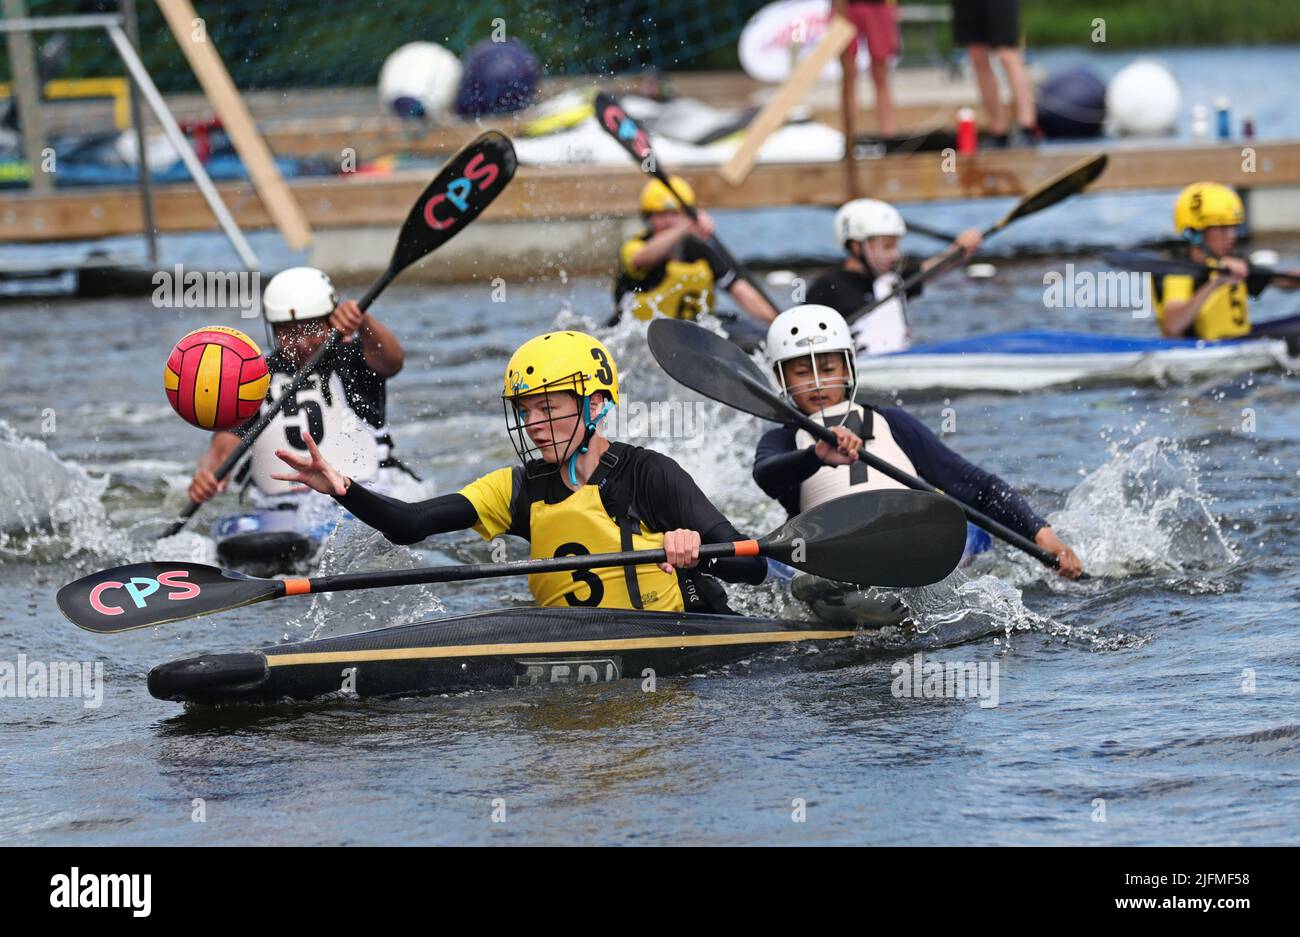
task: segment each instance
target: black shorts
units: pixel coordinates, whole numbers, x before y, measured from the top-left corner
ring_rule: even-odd
[[[957,45],[964,46],[979,44],[997,48],[1016,47],[1020,44],[1018,8],[1018,0],[952,0],[954,38]]]

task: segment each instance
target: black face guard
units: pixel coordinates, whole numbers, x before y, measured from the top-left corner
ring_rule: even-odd
[[[585,380],[579,373],[549,383],[531,391],[527,396],[540,396],[544,394],[569,392],[575,394],[581,402],[578,416],[587,423],[580,443],[571,435],[563,452],[559,452],[559,442],[543,445],[534,444],[526,429],[526,414],[515,403],[522,394],[502,396],[508,434],[516,453],[524,467],[528,478],[537,478],[556,473],[562,464],[584,451],[595,432],[595,424],[590,415],[590,406],[585,387]],[[570,419],[566,416],[561,418],[547,417],[539,420],[535,418],[532,425],[540,423],[554,424],[559,419]],[[545,461],[543,451],[547,448],[554,450],[556,458],[553,463]]]

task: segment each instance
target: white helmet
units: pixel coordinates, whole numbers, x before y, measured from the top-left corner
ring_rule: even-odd
[[[903,236],[906,232],[906,226],[901,215],[891,204],[875,199],[855,199],[844,204],[835,214],[833,224],[835,241],[842,246],[849,241],[862,241],[875,236]]]
[[[837,352],[844,354],[850,381],[846,388],[846,400],[854,399],[857,383],[855,357],[856,345],[852,334],[842,315],[837,310],[823,305],[805,304],[790,308],[779,314],[769,327],[765,348],[768,364],[772,368],[785,396],[791,397],[780,363],[801,357]],[[814,368],[814,386],[820,386],[820,378]]]
[[[336,292],[329,278],[323,271],[309,267],[293,267],[276,274],[267,285],[263,293],[262,304],[266,320],[271,324],[314,319],[330,315],[338,303]]]
[[[385,110],[407,120],[442,118],[451,108],[462,78],[462,64],[453,52],[436,43],[419,41],[404,44],[385,59],[379,76],[379,93]]]

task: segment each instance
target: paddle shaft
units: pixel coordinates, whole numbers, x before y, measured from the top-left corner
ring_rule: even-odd
[[[285,589],[282,595],[290,595],[449,582],[637,565],[659,564],[668,561],[665,550],[642,550],[605,554],[568,556],[497,563],[459,565],[378,572],[349,573],[323,577],[285,580]],[[749,540],[724,543],[702,544],[699,549],[699,560],[762,555],[763,545],[761,541]]]
[[[907,230],[936,240],[947,242],[952,242],[956,236],[950,233],[918,223],[911,220],[905,222]]]
[[[1059,568],[1059,559],[1030,540],[977,510],[950,496],[921,479],[901,470],[876,456],[863,447],[859,451],[859,456],[864,463],[896,481],[910,488],[942,495],[957,504],[969,520],[998,538],[1032,556],[1048,567]],[[816,438],[838,448],[838,438],[833,431],[780,400],[787,410],[791,420]],[[764,396],[777,400],[770,390],[746,374],[740,374],[739,378]]]
[[[1127,267],[1156,275],[1189,275],[1219,273],[1225,272],[1225,268],[1197,262],[1189,258],[1169,258],[1140,251],[1115,251],[1103,254],[1103,259],[1114,266]],[[1300,271],[1284,271],[1262,266],[1248,264],[1248,276],[1262,276],[1271,279],[1287,279],[1300,281]]]
[[[615,99],[600,92],[595,99],[596,122],[641,166],[643,171],[655,178],[671,192],[685,214],[694,222],[698,222],[698,211],[675,188],[668,173],[661,168],[650,144],[648,134],[622,107]],[[710,235],[707,242],[724,263],[739,277],[749,283],[776,312],[778,307],[750,271],[739,262],[715,235]]]
[[[1021,218],[1034,214],[1079,192],[1098,176],[1106,165],[1106,157],[1102,155],[1076,165],[1024,195],[1010,211],[980,234],[984,240]],[[952,267],[962,251],[954,245],[932,267],[920,269],[885,296],[877,299],[845,317],[849,323],[869,313],[884,303],[905,294],[918,284]]]
[[[742,279],[753,287],[775,312],[780,310],[754,275],[734,257],[716,235],[709,235],[708,243],[720,257],[726,265]],[[675,197],[685,213],[694,221],[698,222],[698,213],[695,207],[687,202],[674,188],[669,177],[655,163],[655,168],[649,170],[654,177],[664,184]]]
[[[940,254],[940,259],[930,267],[923,267],[904,280],[892,291],[885,296],[877,299],[846,317],[846,321],[851,322],[869,313],[886,302],[908,292],[917,285],[954,267],[962,259],[962,250],[954,245]],[[987,228],[981,234],[982,238],[987,238],[1001,230],[1009,223],[1010,218],[1004,218]]]
[[[255,442],[258,436],[295,396],[310,375],[336,348],[342,337],[340,332],[331,328],[328,338],[298,370],[276,400],[270,404],[252,425],[236,447],[217,469],[214,475],[219,482],[231,473]],[[394,278],[396,274],[390,267],[374,282],[358,302],[359,307],[364,313]],[[169,526],[162,536],[169,537],[180,531],[203,503],[191,501],[181,513],[180,517]]]

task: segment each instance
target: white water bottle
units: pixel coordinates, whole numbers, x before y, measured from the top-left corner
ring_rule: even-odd
[[[1201,104],[1197,104],[1192,107],[1191,122],[1191,135],[1194,140],[1202,140],[1206,139],[1209,133],[1209,121],[1207,108]]]

